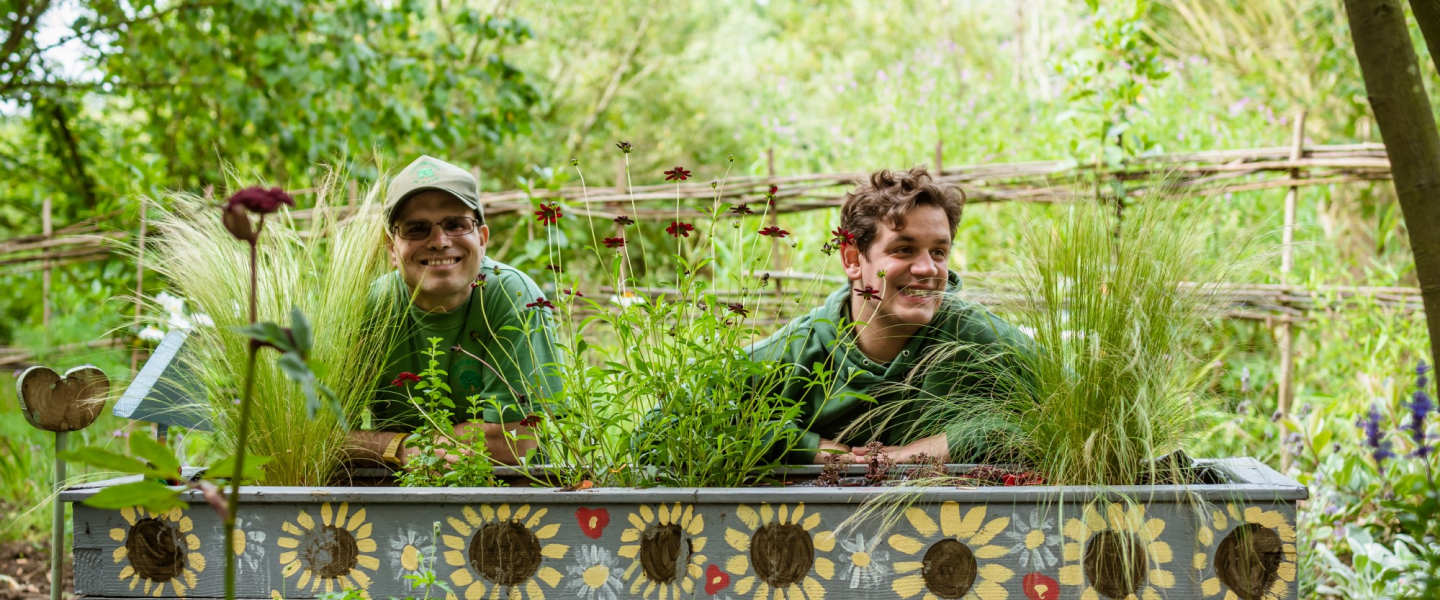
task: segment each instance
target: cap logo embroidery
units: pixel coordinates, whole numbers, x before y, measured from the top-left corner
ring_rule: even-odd
[[[427,162],[419,166],[415,173],[415,184],[430,183],[438,179],[435,168],[431,163]]]

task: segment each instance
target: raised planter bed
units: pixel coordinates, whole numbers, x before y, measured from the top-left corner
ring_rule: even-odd
[[[1257,600],[1296,598],[1295,502],[1308,497],[1307,489],[1252,459],[1200,460],[1230,482],[1216,485],[1117,487],[1106,493],[1133,499],[1131,508],[1086,509],[1102,493],[1093,488],[1046,486],[924,489],[883,534],[876,519],[841,528],[860,504],[893,489],[808,487],[597,489],[569,492],[543,488],[424,489],[387,487],[243,487],[237,590],[241,599],[306,598],[352,586],[375,598],[426,596],[409,577],[431,568],[456,599],[744,598],[762,599],[885,598],[919,599],[1200,598]],[[140,510],[98,510],[78,503],[116,480],[66,489],[60,500],[74,503],[75,591],[91,598],[171,597],[214,598],[223,596],[223,533],[220,521],[196,492],[185,494],[190,507],[156,515]],[[1141,552],[1119,553],[1121,537],[1138,540]]]

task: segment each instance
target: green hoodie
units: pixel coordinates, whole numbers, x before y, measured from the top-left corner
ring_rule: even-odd
[[[913,384],[920,389],[919,398],[956,394],[985,393],[987,382],[994,383],[994,366],[978,366],[983,357],[1004,356],[1009,350],[1032,348],[1033,340],[980,305],[957,298],[962,281],[954,271],[949,273],[945,300],[932,321],[915,333],[897,357],[886,364],[872,361],[855,345],[850,309],[852,289],[848,282],[828,297],[825,304],[798,318],[768,338],[750,347],[751,358],[794,365],[794,369],[775,392],[802,405],[801,427],[806,430],[785,458],[786,463],[813,463],[821,438],[856,444],[877,440],[887,445],[900,445],[947,429],[940,424],[920,422],[921,405],[917,402],[909,406],[896,406],[917,398],[915,392],[896,388],[931,349],[944,342],[971,344],[945,363],[944,368],[930,368]],[[872,408],[897,409],[893,417],[868,419],[842,440],[837,440],[842,430],[864,417]],[[834,375],[828,386],[809,385],[818,364]],[[967,458],[957,455],[957,435],[949,434],[952,461]]]

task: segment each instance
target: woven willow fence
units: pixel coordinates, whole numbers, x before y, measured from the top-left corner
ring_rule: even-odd
[[[1091,187],[1121,202],[1147,195],[1156,184],[1179,196],[1213,195],[1270,189],[1361,183],[1389,179],[1390,165],[1382,144],[1299,146],[1206,151],[1146,157],[1130,161],[1123,168],[1102,171],[1061,160],[943,167],[938,178],[959,185],[969,203],[1013,202],[1056,203],[1077,200],[1078,190]],[[604,219],[624,214],[638,220],[661,220],[698,217],[716,201],[730,205],[763,203],[770,185],[779,188],[771,215],[839,207],[844,194],[863,173],[830,173],[790,176],[751,176],[731,178],[714,188],[709,180],[638,186],[629,191],[606,187],[484,193],[482,199],[487,216],[527,215],[537,202],[559,202],[569,214]],[[135,232],[112,225],[123,211],[107,213],[51,230],[47,201],[44,233],[0,240],[0,270],[6,280],[27,272],[43,271],[46,321],[49,316],[49,273],[72,264],[115,258],[118,242],[143,247],[146,231],[143,221]],[[1356,300],[1408,312],[1421,307],[1418,288],[1278,285],[1227,285],[1222,295],[1231,317],[1287,324],[1314,310],[1331,310]],[[787,279],[827,277],[822,275],[774,272],[769,321],[780,320],[799,311],[782,309],[782,295],[798,293],[800,286],[783,287]],[[29,350],[0,348],[0,365],[21,364],[32,358]],[[973,299],[990,304],[1002,299],[996,292],[980,289],[969,294]],[[71,350],[122,345],[114,339],[64,347]],[[292,211],[295,219],[312,218],[315,208]],[[986,274],[969,274],[969,281],[992,281]],[[143,265],[137,265],[137,288],[143,288]],[[314,192],[308,189],[291,192],[302,197]],[[331,210],[349,211],[346,205]]]

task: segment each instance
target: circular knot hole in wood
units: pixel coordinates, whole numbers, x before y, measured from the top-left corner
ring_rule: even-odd
[[[810,534],[796,523],[770,523],[763,526],[752,535],[750,547],[750,560],[758,577],[770,586],[778,588],[791,585],[801,580],[809,573],[814,561],[814,545]]]
[[[928,590],[937,597],[952,600],[965,596],[973,586],[978,570],[977,562],[973,553],[968,546],[954,539],[946,539],[935,543],[927,550],[922,562],[922,575]]]
[[[131,565],[140,576],[154,582],[161,583],[171,580],[180,574],[185,568],[185,553],[182,547],[182,536],[170,525],[156,518],[146,518],[137,521],[131,528],[126,538],[125,545]]]
[[[518,522],[512,520],[486,524],[471,540],[468,550],[471,568],[487,580],[502,586],[513,586],[522,583],[538,571],[542,559],[540,542],[535,534]]]
[[[647,579],[653,582],[662,583],[672,582],[677,574],[683,534],[679,524],[656,524],[649,525],[643,534],[639,553],[643,571]]]
[[[305,568],[321,578],[332,579],[348,574],[358,563],[359,548],[354,536],[344,528],[333,525],[326,525],[307,532],[301,540],[299,557]]]
[[[1215,557],[1215,567],[1219,580],[1243,600],[1262,600],[1277,578],[1280,565],[1284,560],[1283,543],[1275,531],[1252,522],[1236,527],[1218,546]]]
[[[1139,590],[1146,578],[1149,561],[1148,553],[1136,534],[1104,531],[1095,534],[1087,541],[1083,558],[1084,572],[1096,592],[1105,597],[1115,600],[1127,598]]]

